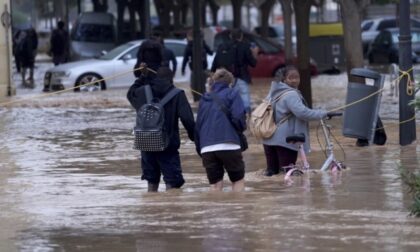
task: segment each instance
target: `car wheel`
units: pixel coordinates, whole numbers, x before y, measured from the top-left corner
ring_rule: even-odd
[[[283,72],[285,68],[285,66],[281,65],[283,66],[278,67],[275,71],[274,70],[273,77],[277,76],[281,77],[279,76],[283,76]]]
[[[81,90],[82,89],[78,86],[88,87],[95,87],[101,90],[106,90],[106,83],[103,81],[97,81],[103,79],[101,76],[95,73],[87,73],[82,75],[76,80],[75,87],[74,91],[77,92]],[[87,85],[85,84],[92,83],[95,82],[97,83],[91,85]]]

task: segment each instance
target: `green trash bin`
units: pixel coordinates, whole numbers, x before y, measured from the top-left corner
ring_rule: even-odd
[[[346,105],[353,104],[345,108],[343,120],[343,135],[350,138],[367,139],[371,145],[373,140],[378,117],[382,92],[378,92],[383,89],[384,81],[384,76],[374,71],[363,68],[355,68],[351,70],[351,75],[374,80],[373,85],[370,85],[362,83],[349,82],[347,89]],[[371,98],[363,99],[371,95]]]
[[[341,23],[316,23],[310,24],[309,31],[309,43],[310,57],[316,62],[317,66],[319,72],[325,72],[327,73],[332,70],[345,70],[345,65],[346,67],[344,48],[343,28]]]

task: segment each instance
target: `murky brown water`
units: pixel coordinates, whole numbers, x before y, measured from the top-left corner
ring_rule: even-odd
[[[398,126],[392,122],[386,122],[389,140],[385,147],[354,148],[354,140],[340,137],[341,125],[339,119],[333,121],[334,131],[345,151],[348,170],[337,175],[318,173],[296,179],[294,185],[286,185],[281,176],[267,178],[260,175],[266,164],[261,146],[255,139],[250,138],[250,149],[244,154],[247,168],[245,193],[231,193],[227,183],[225,193],[209,193],[205,174],[192,142],[184,140],[180,151],[186,183],[182,190],[154,194],[146,193],[146,183],[140,180],[138,152],[131,150],[132,139],[129,131],[134,123],[134,113],[127,105],[122,91],[108,91],[103,93],[75,94],[63,95],[58,98],[49,98],[40,103],[0,110],[0,219],[0,251],[304,251],[420,251],[420,220],[408,216],[409,197],[398,177],[398,162],[411,169],[418,169],[420,161],[420,146],[414,145],[402,148],[398,145]],[[312,126],[312,145],[314,152],[309,155],[313,168],[319,167],[323,159],[323,153],[317,143],[315,122]],[[257,98],[266,93],[266,89],[258,89]],[[343,153],[337,148],[337,155],[343,160]]]

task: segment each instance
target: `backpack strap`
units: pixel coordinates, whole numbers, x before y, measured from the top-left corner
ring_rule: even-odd
[[[162,107],[163,106],[168,102],[175,96],[180,92],[181,92],[181,90],[177,88],[175,88],[171,89],[160,101],[159,103]]]
[[[282,92],[278,95],[278,96],[271,100],[271,103],[274,104],[277,102],[287,94],[291,92],[294,92],[294,90],[286,90]]]
[[[150,85],[145,85],[145,87],[146,101],[149,105],[151,103],[154,97],[153,96],[153,95]]]
[[[272,106],[273,110],[273,117],[275,123],[277,119],[275,111],[276,103],[282,99],[285,95],[289,93],[294,92],[293,90],[286,90],[282,92],[279,95],[271,101]],[[285,122],[291,117],[291,112],[284,117],[277,123],[275,124],[278,126]]]

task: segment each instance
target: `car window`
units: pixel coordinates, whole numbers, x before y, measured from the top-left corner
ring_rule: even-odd
[[[420,32],[412,32],[411,34],[412,38],[411,39],[412,43],[419,43],[420,41]],[[392,39],[394,43],[398,43],[399,41],[399,32],[393,32],[392,35]]]
[[[185,44],[169,42],[165,42],[165,47],[171,50],[175,55],[175,57],[179,57],[184,55],[185,48],[186,46]]]
[[[127,57],[127,56],[131,57],[128,59],[135,59],[137,58],[137,54],[140,47],[138,47],[140,46],[136,47],[132,49],[120,57],[121,58]]]
[[[398,43],[399,41],[399,37],[398,39],[399,35],[399,32],[393,32],[392,35],[392,40],[394,43]]]
[[[420,41],[420,32],[412,32],[412,42],[415,43],[419,43]]]
[[[111,60],[118,56],[125,51],[132,47],[134,45],[131,43],[127,43],[113,49],[106,54],[100,57],[99,59],[106,60]],[[138,50],[139,46],[138,46],[134,49]],[[137,52],[134,56],[135,58],[136,56]]]
[[[416,20],[413,20],[412,18],[411,23],[411,27],[413,27],[420,28],[420,21]]]
[[[362,27],[362,32],[365,31],[369,30],[372,26],[373,25],[373,21],[367,21],[363,23],[361,29]]]
[[[384,43],[391,44],[393,40],[393,37],[389,31],[383,31],[379,33],[379,34],[374,41],[375,44],[380,45],[380,46],[386,44]]]
[[[268,37],[273,38],[279,37],[280,36],[280,32],[279,34],[276,28],[275,30],[273,27],[268,27]],[[255,30],[255,32],[259,35],[261,35],[262,28],[260,27],[256,27]]]
[[[74,41],[90,42],[113,43],[114,41],[114,30],[112,25],[95,24],[83,23],[79,23],[73,31],[71,36]]]
[[[388,28],[392,28],[396,27],[396,20],[394,19],[390,19],[392,20],[385,20],[381,21],[379,25],[378,26],[378,30],[382,30]]]
[[[274,54],[279,52],[279,48],[273,45],[267,41],[262,39],[262,38],[257,37],[253,37],[254,41],[261,50],[266,53],[270,54]]]
[[[378,45],[382,43],[381,42],[383,39],[384,34],[382,32],[378,34],[375,38],[373,42],[373,43]]]

